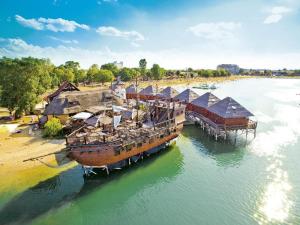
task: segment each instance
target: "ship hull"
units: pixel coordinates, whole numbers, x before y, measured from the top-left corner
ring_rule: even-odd
[[[166,147],[170,142],[178,137],[179,133],[176,132],[165,137],[157,139],[150,143],[143,143],[143,145],[139,147],[137,146],[133,147],[130,151],[124,150],[117,153],[113,147],[109,145],[86,145],[70,147],[69,157],[73,159],[83,166],[87,166],[96,168],[99,167],[107,167],[111,169],[120,168],[124,167],[129,163],[136,161],[144,155],[150,155],[155,153]]]

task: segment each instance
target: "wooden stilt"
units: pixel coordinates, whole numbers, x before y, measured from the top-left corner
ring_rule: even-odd
[[[109,170],[107,166],[105,167],[107,175],[109,175]]]
[[[235,139],[234,144],[236,144],[237,140],[237,130],[235,130]]]

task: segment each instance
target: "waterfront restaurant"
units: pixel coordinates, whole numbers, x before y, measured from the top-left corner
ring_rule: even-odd
[[[152,100],[156,99],[156,95],[154,89],[152,85],[149,86],[141,90],[138,95],[139,99],[142,100],[146,101],[147,100]]]
[[[126,89],[126,99],[135,99],[136,97],[136,89],[135,85],[131,84],[133,85],[128,86]]]
[[[220,99],[211,93],[209,92],[207,92],[194,100],[187,105],[187,110],[197,113],[205,117],[207,117],[209,113],[209,112],[207,109],[214,104],[220,101]]]
[[[249,121],[250,123],[249,117],[254,116],[254,115],[241,105],[233,99],[230,97],[226,97],[225,99],[221,100],[207,108],[208,112],[207,116],[210,120],[216,124],[220,125],[224,125],[224,126],[229,128],[232,127],[243,127],[247,128],[249,125]]]
[[[199,97],[199,95],[190,89],[187,89],[185,90],[176,96],[175,95],[174,100],[182,102],[187,104],[188,103],[189,103],[195,99]]]
[[[161,91],[157,96],[158,98],[163,99],[168,99],[172,100],[173,98],[179,94],[179,92],[173,88],[171,87],[167,87]]]

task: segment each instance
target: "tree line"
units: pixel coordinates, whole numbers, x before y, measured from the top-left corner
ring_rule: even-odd
[[[100,66],[95,64],[86,70],[81,68],[79,62],[68,61],[61,65],[56,66],[48,59],[40,59],[31,57],[19,58],[10,58],[4,57],[0,59],[0,106],[8,108],[10,112],[15,114],[16,118],[20,116],[24,113],[28,113],[33,111],[36,104],[41,100],[40,96],[44,94],[47,90],[57,88],[62,82],[67,81],[75,83],[77,85],[82,84],[112,82],[118,75],[124,81],[130,81],[138,77],[144,80],[159,80],[164,78],[181,77],[188,77],[201,76],[205,77],[220,76],[225,76],[230,75],[224,71],[204,70],[194,71],[191,68],[185,71],[180,71],[166,70],[155,63],[150,69],[147,69],[147,63],[146,59],[141,59],[137,68],[119,68],[112,63],[105,64]]]

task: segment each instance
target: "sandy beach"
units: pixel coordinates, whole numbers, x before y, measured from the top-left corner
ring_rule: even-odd
[[[56,162],[57,156],[50,153],[54,153],[59,151],[65,147],[65,139],[57,140],[43,139],[40,131],[29,133],[29,126],[21,126],[22,133],[16,134],[0,133],[0,176],[6,180],[0,186],[0,193],[12,192],[12,189],[18,189],[13,191],[21,191],[42,181],[54,176],[62,171],[67,169],[76,165],[76,163],[71,163],[62,167],[58,166],[57,161]],[[51,155],[35,160],[23,161],[32,158],[41,156],[51,154]]]

